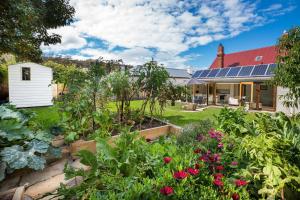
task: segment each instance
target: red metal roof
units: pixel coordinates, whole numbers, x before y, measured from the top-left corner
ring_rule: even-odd
[[[228,54],[224,54],[224,67],[247,66],[248,65],[268,64],[277,62],[276,61],[276,57],[278,53],[277,54],[276,46],[268,46],[270,47],[266,47],[250,50],[242,51]],[[217,58],[215,58],[215,59],[209,69],[218,68],[217,63]],[[261,60],[257,61],[256,60],[257,55],[258,56],[262,56]]]

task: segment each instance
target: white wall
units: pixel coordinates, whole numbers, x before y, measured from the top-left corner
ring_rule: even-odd
[[[8,67],[9,91],[9,100],[11,104],[16,105],[16,107],[29,107],[44,106],[48,106],[53,105],[52,100],[52,89],[51,85],[52,77],[52,69],[38,64],[32,63],[19,63],[21,64],[12,65]],[[30,67],[31,80],[25,81],[22,80],[22,67]]]
[[[283,105],[283,100],[281,99],[280,98],[281,95],[285,95],[288,91],[288,89],[287,88],[277,87],[277,96],[276,111],[279,112],[283,112],[288,115],[290,115],[294,113],[298,113],[300,112],[300,108],[296,109],[297,108],[288,108]]]

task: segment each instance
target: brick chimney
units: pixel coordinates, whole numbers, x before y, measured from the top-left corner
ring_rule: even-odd
[[[223,68],[224,66],[224,48],[222,44],[220,43],[218,47],[217,56],[217,68]]]

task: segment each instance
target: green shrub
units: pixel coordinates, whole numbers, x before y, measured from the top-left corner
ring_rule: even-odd
[[[222,130],[226,133],[233,133],[239,135],[244,133],[247,131],[244,126],[246,122],[245,116],[246,116],[245,108],[241,107],[237,109],[233,109],[225,107],[220,112],[218,116],[215,116],[217,120],[218,126],[218,128]]]
[[[208,132],[212,127],[213,129],[213,123],[211,120],[207,119],[208,120],[202,120],[198,122],[187,125],[183,128],[183,132],[177,137],[177,141],[179,145],[191,145],[195,143],[197,143],[197,136],[201,135],[199,134],[204,134]]]

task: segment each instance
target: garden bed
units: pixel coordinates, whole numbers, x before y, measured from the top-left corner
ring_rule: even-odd
[[[175,125],[162,122],[160,123],[165,125],[152,128],[150,128],[138,131],[141,138],[142,137],[143,137],[147,140],[154,140],[160,137],[160,136],[164,136],[169,134],[173,134],[178,135],[181,131],[181,127],[179,127]],[[78,151],[84,149],[88,150],[94,153],[96,153],[96,141],[94,140],[84,141],[86,140],[79,140],[75,142],[73,142],[70,146],[70,152],[73,157]],[[109,139],[109,143],[113,145],[114,142],[119,136],[120,135],[116,134]],[[157,121],[161,121],[157,120],[155,121]]]

